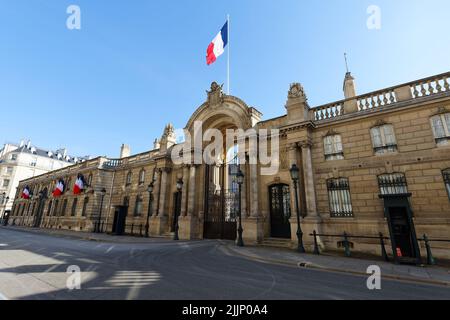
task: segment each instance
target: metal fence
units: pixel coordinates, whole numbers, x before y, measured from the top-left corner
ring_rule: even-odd
[[[309,235],[312,236],[314,241],[314,245],[313,254],[319,255],[321,254],[320,249],[318,243],[318,237],[327,237],[341,239],[338,243],[338,248],[344,248],[344,254],[347,258],[352,256],[351,248],[353,250],[354,244],[349,240],[352,239],[378,240],[379,245],[381,250],[381,255],[382,259],[386,261],[391,261],[387,253],[385,246],[385,241],[391,238],[384,236],[381,232],[376,236],[363,236],[351,235],[346,232],[342,234],[319,234],[314,230],[313,233]],[[432,254],[432,249],[431,242],[441,242],[450,243],[450,239],[431,239],[424,233],[423,237],[418,239],[418,241],[423,242],[425,246],[427,254],[427,265],[435,265],[436,261]],[[395,252],[392,256],[396,257]]]

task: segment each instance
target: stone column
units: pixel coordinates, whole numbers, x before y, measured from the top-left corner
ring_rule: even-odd
[[[194,215],[195,203],[196,183],[195,184],[196,176],[196,165],[192,165],[190,168],[189,181],[189,183],[188,202],[187,215],[191,217]]]
[[[288,154],[288,163],[289,165],[288,170],[290,170],[293,164],[297,165],[298,168],[299,166],[298,162],[297,153],[298,147],[296,143],[292,143],[287,146]],[[291,206],[292,218],[296,218],[296,214],[295,189],[289,173],[290,187]],[[297,196],[299,197],[299,205],[301,209],[300,197],[300,195],[298,192]],[[300,184],[298,189],[300,190]],[[301,183],[300,180],[299,183]]]
[[[153,205],[152,212],[152,216],[156,217],[158,215],[159,205],[159,201],[160,181],[160,174],[161,170],[160,169],[156,169],[155,171],[154,182],[153,200],[152,207]]]
[[[188,187],[188,182],[190,186],[189,175],[189,168],[188,166],[184,166],[183,169],[183,184],[182,191],[181,208],[180,215],[181,217],[186,216],[187,210],[187,197],[188,197],[187,193]]]
[[[166,205],[167,185],[168,175],[169,169],[167,168],[163,168],[161,174],[160,192],[159,205],[158,216],[167,216]]]
[[[258,172],[257,157],[255,154],[254,156],[250,156],[250,162],[249,167],[250,175],[249,173],[250,195],[250,216],[254,218],[258,217],[259,215],[258,183]]]
[[[302,160],[305,191],[307,214],[310,217],[317,217],[317,212],[316,199],[314,179],[312,164],[311,151],[311,142],[304,142],[301,144],[302,154]]]
[[[249,181],[248,177],[247,176],[246,164],[242,164],[240,168],[242,172],[244,175],[244,182],[242,185],[241,190],[242,194],[241,196],[242,216],[243,218],[248,217],[247,204],[247,181]]]

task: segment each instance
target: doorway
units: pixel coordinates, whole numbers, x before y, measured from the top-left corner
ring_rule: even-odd
[[[128,208],[127,206],[116,206],[115,209],[113,224],[112,229],[112,233],[116,235],[123,235],[125,230],[126,219]]]
[[[414,248],[413,242],[410,225],[409,225],[407,207],[389,207],[390,223],[392,231],[392,236],[395,243],[396,254],[400,257],[415,258]]]
[[[282,184],[269,186],[270,215],[271,223],[271,237],[278,238],[291,239],[291,228],[289,220],[291,216],[290,199],[290,190],[288,185]]]

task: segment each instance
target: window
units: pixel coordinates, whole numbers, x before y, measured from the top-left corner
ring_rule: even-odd
[[[55,204],[53,212],[53,216],[59,216],[59,211],[58,213],[59,205],[59,200],[57,200],[56,199]]]
[[[33,158],[30,163],[30,166],[35,167],[36,167],[37,163],[37,158]]]
[[[11,160],[13,161],[17,160],[17,154],[11,154]]]
[[[347,178],[340,178],[336,179],[328,179],[327,184],[328,193],[330,208],[330,213],[331,217],[353,217],[353,212],[350,193],[349,182]]]
[[[446,188],[446,189],[448,193],[449,201],[450,199],[450,168],[445,170],[444,169],[443,174],[444,181]]]
[[[26,204],[23,204],[21,214],[21,216],[23,216],[25,211]]]
[[[132,179],[132,172],[128,172],[126,179],[126,183],[127,187],[129,185],[131,185]]]
[[[87,213],[87,208],[89,201],[89,197],[87,197],[84,199],[82,211],[82,216],[85,217]]]
[[[386,174],[378,176],[378,181],[381,195],[396,195],[400,194],[400,195],[408,193],[407,186],[406,176],[402,173],[395,173],[391,174]]]
[[[13,172],[13,167],[7,167],[6,170],[7,175],[8,174],[12,174]]]
[[[145,171],[146,170],[142,169],[139,174],[139,185],[143,185],[145,181]]]
[[[10,183],[10,180],[8,179],[4,179],[3,182],[3,187],[8,187]]]
[[[431,123],[436,143],[438,146],[442,145],[446,145],[449,143],[450,139],[450,113],[447,113],[443,114],[437,115],[431,118]]]
[[[89,174],[87,183],[89,187],[90,186],[92,185],[93,175],[91,174]]]
[[[142,210],[143,200],[142,196],[137,196],[136,198],[136,202],[134,211],[134,215],[135,217],[143,215],[142,214]]]
[[[397,151],[397,144],[393,126],[389,124],[384,125],[372,128],[371,131],[372,142],[375,154],[383,154]]]
[[[76,216],[76,212],[77,206],[78,198],[74,198],[71,209],[71,215],[72,217]]]
[[[66,214],[67,205],[68,201],[67,199],[64,199],[61,211],[61,216],[65,216]]]
[[[324,149],[325,159],[328,160],[340,160],[344,159],[344,155],[343,150],[341,135],[337,134],[333,135],[329,135],[324,137]]]

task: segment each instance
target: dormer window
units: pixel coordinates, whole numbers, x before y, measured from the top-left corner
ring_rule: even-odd
[[[389,124],[384,124],[371,129],[371,134],[373,146],[375,154],[382,154],[396,152],[397,150],[397,144],[395,135],[393,125]]]
[[[326,161],[331,160],[340,160],[344,159],[344,156],[342,143],[342,139],[340,134],[331,134],[324,137],[324,152]]]
[[[444,145],[448,145],[450,140],[450,113],[444,113],[432,117],[431,119],[431,123],[436,143],[439,146]]]

